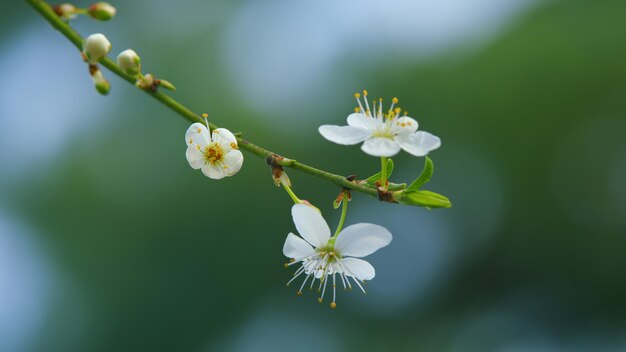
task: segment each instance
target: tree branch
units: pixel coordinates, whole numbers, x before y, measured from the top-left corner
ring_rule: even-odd
[[[359,184],[349,180],[345,177],[315,168],[292,159],[278,157],[278,155],[255,144],[242,138],[237,137],[239,147],[244,150],[253,154],[265,160],[269,160],[281,166],[295,169],[322,179],[334,184],[340,187],[344,187],[374,197],[379,197],[378,190],[363,183]],[[77,47],[79,51],[82,50],[83,37],[70,27],[69,24],[62,20],[45,1],[39,0],[25,0],[31,6],[49,23]],[[201,117],[168,95],[158,91],[142,90],[146,93],[162,103],[179,115],[191,122],[204,122]],[[135,78],[125,74],[116,64],[114,61],[107,57],[98,62],[115,74],[133,85],[135,84]],[[217,128],[216,125],[209,123],[211,129]],[[389,199],[380,199],[390,201]]]

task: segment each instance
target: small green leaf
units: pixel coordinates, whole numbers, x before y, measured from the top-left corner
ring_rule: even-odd
[[[418,191],[420,187],[427,183],[433,175],[434,170],[434,166],[432,160],[426,156],[423,170],[421,174],[417,179],[413,181],[407,189],[407,191]]]
[[[408,205],[420,206],[430,208],[450,208],[452,205],[449,199],[446,197],[437,193],[425,190],[411,191],[408,189],[403,192],[402,196],[399,200],[400,203]]]
[[[366,179],[367,183],[372,186],[375,186],[377,181],[379,181],[381,177],[381,173],[379,170],[379,172],[371,176]],[[394,163],[392,159],[388,157],[386,165],[386,169],[387,179],[390,177],[394,168]]]

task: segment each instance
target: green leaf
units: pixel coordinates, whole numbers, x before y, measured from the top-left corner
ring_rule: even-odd
[[[366,179],[367,184],[372,185],[370,186],[375,186],[377,181],[379,181],[381,177],[381,173],[379,170],[379,172],[371,176]],[[394,168],[394,163],[392,159],[388,157],[386,165],[386,170],[387,180],[390,177]]]
[[[433,175],[434,170],[434,166],[432,160],[426,156],[425,159],[424,167],[421,174],[417,179],[413,181],[407,189],[407,191],[418,191],[420,187],[427,183]]]
[[[440,194],[433,192],[425,190],[410,190],[408,189],[404,191],[402,196],[399,200],[400,203],[408,205],[420,206],[430,208],[450,208],[452,205],[448,198]]]

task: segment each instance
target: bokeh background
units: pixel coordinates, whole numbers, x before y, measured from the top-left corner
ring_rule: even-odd
[[[438,0],[368,2],[356,1],[117,1],[118,15],[106,24],[79,17],[71,24],[83,35],[103,31],[113,43],[112,57],[128,47],[140,53],[145,70],[172,81],[179,89],[171,95],[195,111],[209,113],[212,121],[274,151],[341,174],[370,175],[380,163],[356,147],[342,147],[325,141],[316,131],[320,124],[342,124],[354,106],[353,93],[364,88],[388,100],[395,95],[423,129],[440,136],[444,145],[432,154],[436,173],[427,188],[450,196],[454,208],[435,211],[380,203],[357,193],[346,222],[371,222],[386,226],[395,235],[392,244],[368,258],[377,269],[377,277],[367,284],[368,294],[340,291],[337,310],[318,304],[312,291],[298,298],[295,287],[284,287],[292,272],[283,268],[282,243],[293,227],[288,196],[273,185],[265,162],[249,154],[239,175],[216,183],[190,168],[185,160],[183,135],[189,123],[105,70],[113,86],[109,97],[98,96],[76,49],[23,2],[6,2],[0,20],[0,351],[626,351],[626,34],[624,1]],[[319,206],[333,228],[340,215],[330,207],[338,189],[322,181],[291,170],[289,174],[298,194]],[[396,159],[395,181],[410,181],[419,174],[423,161],[401,153]]]

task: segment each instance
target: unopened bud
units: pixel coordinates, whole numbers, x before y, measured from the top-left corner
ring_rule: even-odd
[[[93,64],[97,62],[103,58],[108,54],[111,49],[112,45],[104,35],[100,33],[96,33],[88,36],[83,42],[83,46],[82,51],[85,57],[89,63]]]
[[[141,71],[141,62],[140,58],[135,51],[131,49],[127,49],[119,54],[117,57],[117,63],[120,69],[126,74],[134,77],[138,75]]]
[[[99,20],[103,21],[107,21],[113,18],[116,13],[116,8],[110,4],[106,2],[99,2],[90,6],[87,11],[88,15],[93,18]]]
[[[78,13],[78,9],[73,5],[68,3],[62,3],[64,4],[60,4],[53,7],[54,12],[62,19],[66,21],[68,21],[74,18],[75,18]]]
[[[90,73],[96,89],[100,94],[105,95],[109,94],[110,88],[110,84],[104,77],[101,70],[95,65],[90,65],[89,68]]]

